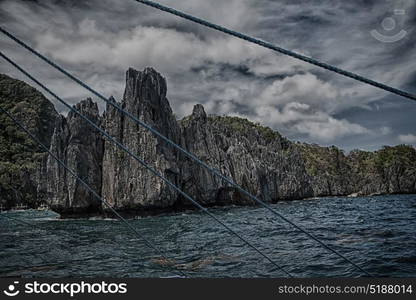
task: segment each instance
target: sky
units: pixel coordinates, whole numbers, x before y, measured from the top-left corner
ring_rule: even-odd
[[[125,72],[130,67],[140,70],[148,66],[155,68],[167,79],[169,101],[176,116],[180,118],[191,113],[194,105],[201,102],[209,114],[240,116],[274,129],[293,140],[324,145],[335,145],[348,151],[354,149],[374,150],[386,145],[407,144],[416,145],[416,102],[374,88],[297,60],[248,43],[143,5],[132,0],[0,0],[0,24],[106,96],[122,97],[125,83]],[[416,2],[412,0],[302,0],[159,0],[164,4],[238,31],[245,33],[392,86],[416,94]],[[72,104],[92,95],[15,44],[5,36],[0,36],[0,49],[28,70],[59,95]],[[4,61],[0,61],[0,72],[34,85]],[[51,99],[59,112],[65,113],[64,108]],[[101,100],[91,97],[103,107]]]

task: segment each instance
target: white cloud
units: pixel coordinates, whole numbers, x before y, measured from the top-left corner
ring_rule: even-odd
[[[289,132],[303,134],[312,139],[317,141],[327,143],[348,136],[363,134],[372,134],[372,131],[358,124],[352,123],[344,119],[339,120],[332,117],[327,113],[320,111],[313,112],[310,105],[303,103],[292,102],[287,104],[280,110],[273,107],[262,106],[256,109],[257,115],[257,121],[264,123],[272,127],[286,127]]]
[[[65,63],[72,64],[91,64],[120,70],[124,70],[131,65],[140,67],[152,66],[165,73],[171,73],[189,72],[192,68],[202,66],[207,63],[238,65],[247,65],[254,74],[266,74],[287,72],[302,69],[303,63],[291,61],[285,64],[281,58],[279,59],[270,51],[249,43],[230,37],[220,35],[203,39],[193,33],[179,31],[175,29],[140,26],[117,32],[111,32],[97,26],[95,20],[85,19],[79,25],[79,30],[72,32],[71,36],[59,34],[52,28],[34,37],[36,44],[41,51]],[[69,37],[71,43],[66,42]]]
[[[392,128],[387,126],[384,126],[380,128],[380,134],[383,135],[388,135],[392,133],[393,132]]]
[[[282,80],[276,80],[264,90],[260,97],[262,103],[269,104],[281,104],[293,102],[304,102],[310,105],[317,105],[321,106],[323,105],[329,107],[334,102],[338,101],[342,96],[337,88],[328,83],[318,79],[316,75],[309,73],[304,74],[298,74],[285,78]]]
[[[302,121],[294,126],[299,132],[307,134],[311,138],[323,142],[332,142],[336,139],[340,139],[344,137],[349,136],[363,134],[369,134],[370,132],[368,129],[358,124],[351,123],[345,119],[339,120],[333,118],[328,116],[326,120],[322,122],[312,121]]]
[[[398,138],[399,142],[407,144],[416,144],[416,135],[410,134],[407,134],[403,135],[399,135]]]

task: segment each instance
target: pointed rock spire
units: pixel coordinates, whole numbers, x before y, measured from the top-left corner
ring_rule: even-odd
[[[129,68],[126,73],[126,87],[123,99],[144,99],[151,102],[156,105],[161,104],[156,101],[160,98],[166,98],[167,86],[165,78],[153,68],[147,67],[142,71],[138,71],[132,68]]]
[[[192,119],[197,120],[199,120],[205,122],[207,119],[207,115],[202,104],[196,104],[193,109],[192,116],[191,114]]]

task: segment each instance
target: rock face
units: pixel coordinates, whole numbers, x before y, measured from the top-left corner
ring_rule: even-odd
[[[46,196],[43,182],[44,179],[42,175],[46,164],[46,158],[45,151],[33,142],[31,138],[19,128],[15,125],[13,121],[4,114],[0,112],[0,206],[4,209],[9,209],[19,205],[23,205],[31,207],[36,207],[45,201]],[[0,74],[0,105],[18,120],[48,148],[54,128],[55,121],[58,115],[53,106],[42,94],[32,87],[21,81],[9,77],[5,75]]]
[[[117,148],[110,142],[106,141],[103,162],[104,173],[102,195],[108,202],[119,209],[134,210],[165,208],[173,205],[177,198],[176,193],[158,178],[154,176],[139,163]],[[151,68],[146,68],[142,73],[130,68],[126,74],[126,88],[122,102],[118,104],[125,110],[146,124],[155,129],[178,144],[180,130],[166,97],[167,88],[166,81],[161,75]],[[105,117],[105,129],[118,141],[164,176],[170,179],[173,183],[177,184],[179,172],[176,155],[172,148],[148,131],[120,113],[113,106],[109,105]]]
[[[51,142],[50,151],[63,162],[83,180],[88,183],[93,190],[100,194],[102,185],[102,170],[103,140],[100,135],[79,116],[71,111],[66,118],[62,116],[57,120]],[[54,211],[66,214],[92,212],[99,210],[101,203],[69,172],[56,161],[53,157],[48,156],[46,171],[48,199],[48,204]],[[79,102],[75,107],[78,111],[100,127],[101,124],[97,104],[90,99]]]
[[[352,182],[354,187],[361,195],[378,194],[413,193],[416,191],[416,152],[414,148],[404,145],[400,145],[395,147],[386,147],[375,152],[353,151],[347,158],[354,175]]]
[[[181,153],[161,139],[119,112],[114,106],[120,106],[133,116],[197,156],[204,162],[260,199],[267,202],[323,196],[365,195],[395,193],[416,193],[416,150],[410,146],[385,147],[377,152],[352,151],[348,156],[338,148],[291,142],[271,129],[241,118],[207,115],[202,105],[196,105],[191,115],[177,122],[166,97],[167,89],[166,80],[153,69],[147,68],[141,72],[131,69],[126,72],[126,89],[121,103],[112,98],[113,105],[107,105],[104,115],[100,117],[97,105],[88,98],[74,107],[105,130],[116,140],[196,200],[204,205],[253,204],[252,200]],[[21,104],[25,107],[23,118],[30,116],[30,101],[18,101],[21,94],[28,98],[34,96],[47,103],[45,112],[39,111],[34,120],[27,118],[27,123],[50,146],[50,150],[117,210],[135,213],[184,208],[190,205],[186,199],[127,154],[102,137],[77,115],[70,112],[67,117],[57,116],[51,104],[32,89],[24,85],[2,91],[1,97],[20,102],[12,107],[18,115]],[[28,199],[20,196],[25,193],[35,198],[31,203],[39,203],[46,197],[49,205],[56,211],[64,215],[90,213],[98,213],[105,209],[91,194],[53,159],[40,152],[37,163],[30,168],[20,167],[14,177],[0,176],[0,200],[6,203],[17,200],[30,203]],[[32,156],[26,154],[34,145],[12,130],[13,124],[2,122],[0,126],[0,138],[12,146],[0,160],[2,170],[10,170],[10,164],[17,156],[23,162],[20,166],[32,161]],[[18,178],[21,186],[10,186],[11,179]],[[32,91],[26,96],[25,90]]]
[[[191,116],[180,121],[183,141],[183,146],[210,166],[217,170],[254,195],[265,201],[275,201],[279,199],[296,199],[311,196],[313,192],[308,184],[308,177],[305,172],[303,162],[296,148],[287,140],[272,130],[252,123],[240,118],[211,116],[207,117],[202,105],[196,105]],[[244,203],[251,204],[252,200],[243,195],[236,189],[188,159],[181,160],[181,176],[183,189],[205,204],[240,204]]]
[[[313,191],[313,196],[317,197],[321,196],[340,195],[348,195],[356,191],[352,183],[351,166],[343,152],[339,149],[335,147],[321,147],[317,145],[297,144],[296,146],[300,151],[305,164],[306,172],[309,176],[310,185]]]
[[[341,150],[335,147],[321,147],[316,145],[300,144],[296,144],[300,150],[306,166],[306,170],[310,178],[310,183],[314,191],[314,196],[330,196],[356,194],[363,195],[405,193],[416,193],[416,150],[410,146],[401,145],[394,147],[387,147],[375,152],[368,152],[356,150],[347,155]]]

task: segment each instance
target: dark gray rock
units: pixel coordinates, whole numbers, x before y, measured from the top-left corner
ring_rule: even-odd
[[[393,147],[387,147],[375,152],[368,152],[356,150],[346,155],[339,149],[335,147],[321,147],[317,145],[301,144],[296,144],[301,152],[306,165],[306,170],[310,178],[311,185],[314,191],[314,196],[337,196],[354,194],[361,195],[373,195],[403,193],[415,193],[416,167],[416,150],[410,146],[400,145]]]
[[[126,89],[121,103],[114,102],[144,123],[157,130],[257,197],[267,202],[323,196],[349,195],[354,193],[363,195],[388,193],[415,192],[415,161],[412,155],[413,148],[408,147],[392,156],[402,157],[399,161],[393,160],[380,167],[378,162],[384,150],[374,153],[367,157],[348,155],[338,148],[296,143],[291,142],[273,130],[240,118],[221,116],[208,116],[201,104],[196,105],[191,115],[179,121],[175,119],[166,96],[166,80],[153,69],[147,68],[142,73],[129,68],[126,74]],[[252,200],[201,166],[122,114],[109,104],[104,117],[104,126],[107,132],[163,175],[196,200],[205,205],[254,204]],[[119,210],[136,212],[140,210],[155,211],[161,209],[180,208],[191,204],[136,161],[106,140],[103,161],[103,175],[102,196]]]
[[[233,180],[236,183],[254,195],[265,201],[270,202],[280,199],[294,199],[312,196],[312,191],[308,185],[308,177],[305,172],[303,162],[298,152],[289,141],[270,129],[240,118],[212,116],[207,117],[201,105],[196,105],[191,116],[183,119],[181,125],[183,139],[182,143],[187,150],[195,154],[207,164]],[[182,187],[199,200],[206,204],[253,204],[253,201],[228,184],[201,167],[194,162],[184,158],[181,162]]]
[[[66,118],[61,115],[56,123],[55,130],[53,134],[50,149],[51,152],[62,161],[83,180],[88,183],[93,190],[100,194],[102,185],[102,169],[103,141],[101,136],[90,126],[76,114],[71,111]],[[64,214],[95,212],[99,210],[101,203],[72,175],[53,158],[49,156],[47,162],[46,174],[47,182],[47,189],[49,197],[48,204],[54,211]],[[75,109],[101,127],[101,122],[97,105],[91,99],[87,99],[75,105]]]
[[[374,152],[356,151],[351,152],[347,158],[348,162],[352,169],[354,174],[353,178],[352,185],[357,192],[362,195],[381,194],[408,193],[416,193],[416,151],[414,147],[403,145],[399,145],[394,147],[390,147],[386,146],[379,150]]]
[[[173,205],[177,198],[176,193],[161,180],[153,175],[136,161],[106,140],[103,163],[103,185],[102,194],[109,203],[120,209],[133,210],[165,208]],[[175,142],[179,142],[179,128],[166,97],[167,86],[166,81],[161,75],[151,68],[146,68],[142,73],[130,68],[126,74],[126,88],[121,106],[129,113]],[[164,142],[157,138],[151,133],[128,118],[122,115],[113,107],[108,104],[105,119],[105,129],[121,143],[164,176],[177,184],[179,171],[177,164],[177,156],[174,150]]]
[[[336,195],[348,195],[354,192],[354,187],[352,181],[353,177],[351,176],[352,172],[351,168],[343,151],[335,147],[322,147],[317,145],[301,144],[297,144],[296,147],[301,151],[302,158],[305,162],[306,170],[310,178],[310,184],[313,190],[313,194],[315,197]]]

